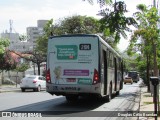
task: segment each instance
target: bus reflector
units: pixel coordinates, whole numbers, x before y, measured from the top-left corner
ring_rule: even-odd
[[[95,68],[94,70],[93,83],[93,84],[97,84],[99,81],[99,75],[97,70]]]
[[[51,69],[48,69],[46,75],[46,82],[51,83],[50,70]]]

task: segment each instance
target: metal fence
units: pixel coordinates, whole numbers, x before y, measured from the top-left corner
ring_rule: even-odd
[[[6,72],[4,71],[0,73],[0,85],[3,84],[19,84],[21,79],[25,76],[24,72],[9,71]]]

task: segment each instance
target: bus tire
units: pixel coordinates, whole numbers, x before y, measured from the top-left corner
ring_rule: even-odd
[[[120,84],[120,90],[123,89],[123,81],[121,81]]]
[[[116,95],[119,95],[120,93],[120,91],[118,91],[117,90]]]
[[[107,103],[108,102],[110,102],[112,98],[112,86],[110,84],[109,89],[109,95],[106,96]]]
[[[25,92],[25,88],[21,88],[21,91],[24,92]]]
[[[78,96],[76,95],[68,95],[66,96],[65,96],[67,101],[69,102],[72,101],[77,101],[78,100]]]

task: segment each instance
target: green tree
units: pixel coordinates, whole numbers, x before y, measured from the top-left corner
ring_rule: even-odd
[[[14,51],[11,52],[13,52],[22,58],[27,59],[25,60],[31,61],[36,64],[37,64],[38,70],[38,75],[40,75],[40,67],[41,63],[46,61],[46,59],[45,55],[42,54],[42,52],[38,51],[36,49],[31,52],[30,50],[30,52],[26,52],[22,54],[23,53],[18,53]],[[24,65],[21,69],[23,68],[24,70],[25,66]]]
[[[46,24],[43,29],[44,33],[44,34],[37,39],[36,44],[37,42],[35,50],[40,52],[38,53],[42,55],[40,56],[46,56],[48,43],[48,40],[50,36],[53,36],[53,19],[49,20]]]
[[[2,58],[2,57],[5,52],[6,47],[8,47],[10,43],[8,39],[6,38],[0,38],[0,58]]]
[[[57,24],[53,25],[53,20],[50,20],[46,25],[44,28],[44,32],[43,36],[39,37],[39,39],[37,41],[37,47],[38,51],[40,51],[45,54],[46,54],[47,50],[48,38],[53,35],[71,34],[82,34],[80,33],[93,34],[101,32],[99,30],[100,25],[97,19],[93,18],[94,17],[78,16],[72,16],[70,17],[64,18],[64,19],[59,21]]]
[[[119,43],[121,36],[123,36],[126,40],[127,38],[126,31],[129,32],[131,32],[131,28],[130,30],[129,26],[132,25],[135,27],[137,27],[137,23],[134,18],[130,17],[125,17],[124,13],[127,12],[126,8],[126,4],[124,2],[118,1],[120,2],[115,2],[113,5],[114,10],[110,10],[107,8],[99,12],[101,13],[98,13],[104,17],[100,20],[101,25],[101,29],[106,36],[108,35],[112,35],[114,37],[114,41],[115,43]]]
[[[17,61],[12,57],[10,52],[6,49],[9,45],[10,43],[8,39],[6,38],[0,38],[0,72],[4,71],[5,69],[6,71],[14,69],[16,67]]]
[[[157,76],[158,74],[157,54],[157,51],[159,47],[159,42],[158,38],[159,34],[159,30],[157,28],[157,22],[159,18],[158,13],[157,15],[157,10],[155,7],[147,8],[146,5],[141,4],[137,6],[137,8],[139,11],[135,13],[135,17],[138,22],[139,22],[138,29],[135,31],[134,32],[131,38],[129,47],[128,48],[128,53],[130,54],[134,53],[138,51],[140,52],[142,57],[140,57],[140,60],[139,60],[140,64],[138,65],[142,65],[142,69],[144,65],[147,65],[146,66],[146,71],[147,71],[146,75],[148,76],[144,77],[147,79],[148,91],[150,91],[149,79],[150,71],[150,70],[154,70],[154,75]],[[144,63],[140,62],[140,61],[143,61],[147,63],[145,64]],[[144,58],[146,59],[143,59]]]
[[[25,72],[28,68],[29,70],[29,65],[25,63],[20,63],[22,64],[18,64],[16,67],[15,71],[17,72],[17,76],[18,76],[18,72],[22,72],[23,73],[23,77],[25,77]],[[16,87],[17,85],[17,78],[16,80]]]
[[[29,65],[24,63],[21,63],[23,64],[19,64],[16,68],[16,71],[21,72],[25,72],[29,67]]]
[[[54,30],[53,28],[53,32],[55,35],[68,34],[78,34],[82,33],[87,34],[95,34],[99,32],[100,32],[99,29],[100,25],[97,19],[93,18],[94,17],[89,17],[83,16],[77,15],[79,16],[73,16],[62,19],[64,20],[59,21],[59,24],[55,24],[57,25],[53,26]],[[57,32],[58,31],[60,32]]]
[[[102,7],[107,4],[111,5],[109,4],[113,3],[112,0],[97,0],[97,1],[100,6],[101,7]],[[94,2],[94,0],[84,0],[82,1],[87,1],[91,4],[95,3]],[[115,1],[116,3],[116,0]]]
[[[18,62],[11,54],[12,53],[8,50],[5,50],[5,52],[2,56],[1,54],[0,65],[0,72],[3,72],[4,70],[7,71],[15,69]]]
[[[19,36],[19,40],[22,41],[26,41],[27,39],[27,35],[23,34]]]

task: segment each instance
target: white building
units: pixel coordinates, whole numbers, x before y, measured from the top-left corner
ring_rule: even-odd
[[[37,27],[40,28],[44,28],[44,27],[48,21],[49,20],[37,20]]]
[[[14,50],[20,52],[29,51],[33,49],[32,47],[31,49],[31,44],[28,42],[21,42],[19,39],[19,34],[17,33],[9,33],[6,31],[5,33],[1,33],[1,37],[4,38],[5,38],[9,39],[10,43],[9,47],[7,48],[10,50]]]
[[[38,20],[37,22],[37,26],[35,27],[27,27],[27,32],[28,42],[30,42],[31,43],[33,47],[32,47],[33,49],[35,45],[36,47],[36,41],[38,38],[39,37],[42,35],[43,35],[43,29],[45,25],[48,21],[49,20]]]
[[[18,33],[14,33],[5,31],[4,33],[1,33],[1,37],[6,38],[8,38],[10,40],[10,44],[8,48],[8,49],[18,51],[18,52],[33,51],[33,49],[36,45],[36,41],[38,38],[39,37],[42,35],[43,35],[43,29],[45,25],[48,21],[49,20],[38,20],[37,22],[37,26],[35,27],[27,27],[26,32],[27,30],[27,41],[20,41],[19,39],[19,35]]]

